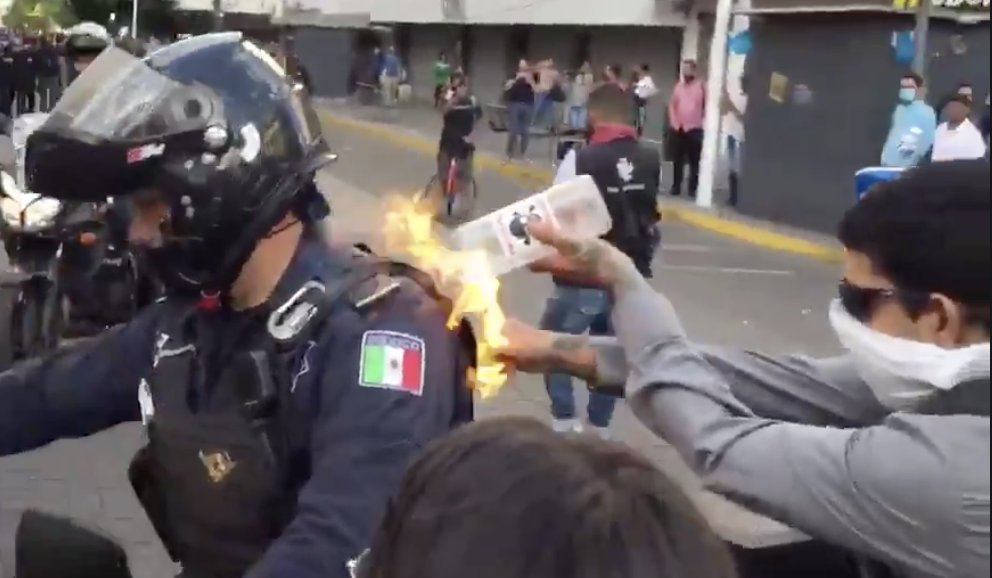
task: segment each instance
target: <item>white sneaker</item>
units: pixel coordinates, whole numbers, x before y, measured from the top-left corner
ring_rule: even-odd
[[[574,418],[566,418],[564,419],[553,419],[552,426],[553,431],[560,433],[583,433],[583,426],[582,422]]]

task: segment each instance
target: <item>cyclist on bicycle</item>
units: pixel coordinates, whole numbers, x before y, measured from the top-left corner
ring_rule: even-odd
[[[468,83],[464,76],[453,87],[452,95],[442,104],[443,124],[437,157],[439,182],[445,183],[451,161],[454,159],[461,167],[460,176],[464,181],[472,178],[472,159],[475,147],[470,138],[476,123],[482,116],[481,108],[474,96],[469,93]]]

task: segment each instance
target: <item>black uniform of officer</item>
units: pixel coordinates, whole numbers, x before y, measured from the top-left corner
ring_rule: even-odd
[[[53,197],[72,198],[93,190],[133,200],[132,241],[142,241],[169,291],[168,298],[101,336],[0,374],[0,455],[31,450],[59,438],[85,436],[122,422],[143,420],[149,441],[132,463],[130,474],[143,505],[186,578],[346,578],[346,562],[368,546],[370,535],[406,465],[424,444],[470,416],[470,402],[462,396],[468,360],[462,334],[445,329],[447,311],[417,283],[361,252],[328,248],[313,224],[328,211],[312,180],[327,150],[305,91],[286,82],[284,71],[264,52],[235,33],[217,33],[178,42],[141,61],[114,47],[105,51],[71,84],[46,123],[28,139],[27,166],[31,190]]]

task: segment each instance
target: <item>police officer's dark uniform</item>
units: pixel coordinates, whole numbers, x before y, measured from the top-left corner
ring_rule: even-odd
[[[102,265],[98,259],[102,252],[102,247],[69,243],[64,245],[58,261],[61,289],[69,302],[61,329],[63,338],[75,338],[95,335],[111,325],[129,320],[133,316],[132,295],[137,289],[129,281],[132,263],[119,258],[126,246],[128,213],[126,203],[106,205],[104,195],[97,204],[76,202],[63,204],[63,214],[81,214],[85,211],[103,210],[109,233],[106,243],[117,247],[119,251],[116,255],[108,254]],[[63,43],[68,66],[67,80],[71,84],[85,64],[96,58],[111,42],[110,36],[103,27],[90,22],[74,26]],[[48,110],[56,104],[59,94],[55,94]],[[57,59],[53,49],[46,58]],[[151,282],[142,274],[141,281],[147,285]],[[104,191],[94,191],[93,196],[98,197]],[[154,299],[144,299],[142,305]]]
[[[126,421],[143,420],[149,440],[129,471],[139,497],[173,557],[183,564],[184,578],[346,578],[346,562],[366,547],[375,524],[408,462],[425,443],[471,416],[471,401],[463,387],[472,345],[468,331],[453,333],[445,327],[447,312],[419,278],[359,251],[328,248],[312,223],[327,210],[312,180],[327,151],[305,92],[289,86],[279,66],[236,33],[220,33],[179,42],[142,61],[111,47],[70,86],[48,122],[29,139],[27,163],[33,191],[64,197],[109,187],[122,195],[136,188],[152,187],[169,206],[163,246],[150,251],[171,293],[167,299],[100,337],[0,375],[0,455],[29,450],[59,438],[84,436]],[[268,302],[246,312],[225,307],[225,293],[260,238],[280,232],[274,227],[289,214],[307,224],[300,244]],[[86,117],[86,110],[102,110],[100,118]],[[219,300],[202,298],[220,291]]]
[[[0,50],[0,113],[8,118],[12,116],[13,98],[14,94],[13,89],[13,50],[10,44],[3,46]]]
[[[36,68],[37,50],[32,46],[22,46],[14,50],[13,57],[13,83],[16,111],[17,115],[34,112],[36,101]]]

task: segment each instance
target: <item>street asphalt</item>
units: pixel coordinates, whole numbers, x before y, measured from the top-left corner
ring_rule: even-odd
[[[836,266],[765,250],[696,230],[681,222],[665,222],[663,244],[656,270],[655,286],[669,296],[677,308],[691,337],[700,342],[729,345],[775,352],[833,353],[839,350],[826,321],[827,304],[835,292]],[[105,529],[120,539],[129,549],[136,578],[164,578],[173,570],[128,485],[125,472],[131,455],[141,442],[141,428],[131,423],[83,440],[60,441],[46,448],[18,456],[0,458],[0,554],[9,550],[18,511],[26,507],[38,507],[70,515]],[[373,240],[381,221],[380,200],[390,194],[412,194],[425,185],[435,165],[431,157],[351,131],[331,131],[328,140],[341,159],[319,178],[335,212],[329,227],[338,238]],[[784,528],[737,509],[708,493],[693,492],[714,526],[726,537],[740,541],[774,541],[789,534]],[[696,482],[671,448],[639,426],[625,407],[619,407],[614,422],[614,436],[641,451],[692,489]],[[505,386],[498,396],[479,405],[479,416],[522,414],[547,420],[548,404],[540,378],[521,377]],[[548,279],[519,271],[504,278],[501,298],[507,313],[527,321],[536,322],[552,286]],[[479,215],[532,193],[494,173],[477,173],[480,198]],[[10,577],[3,573],[4,559],[0,555],[0,578]],[[581,401],[584,388],[576,387]]]

